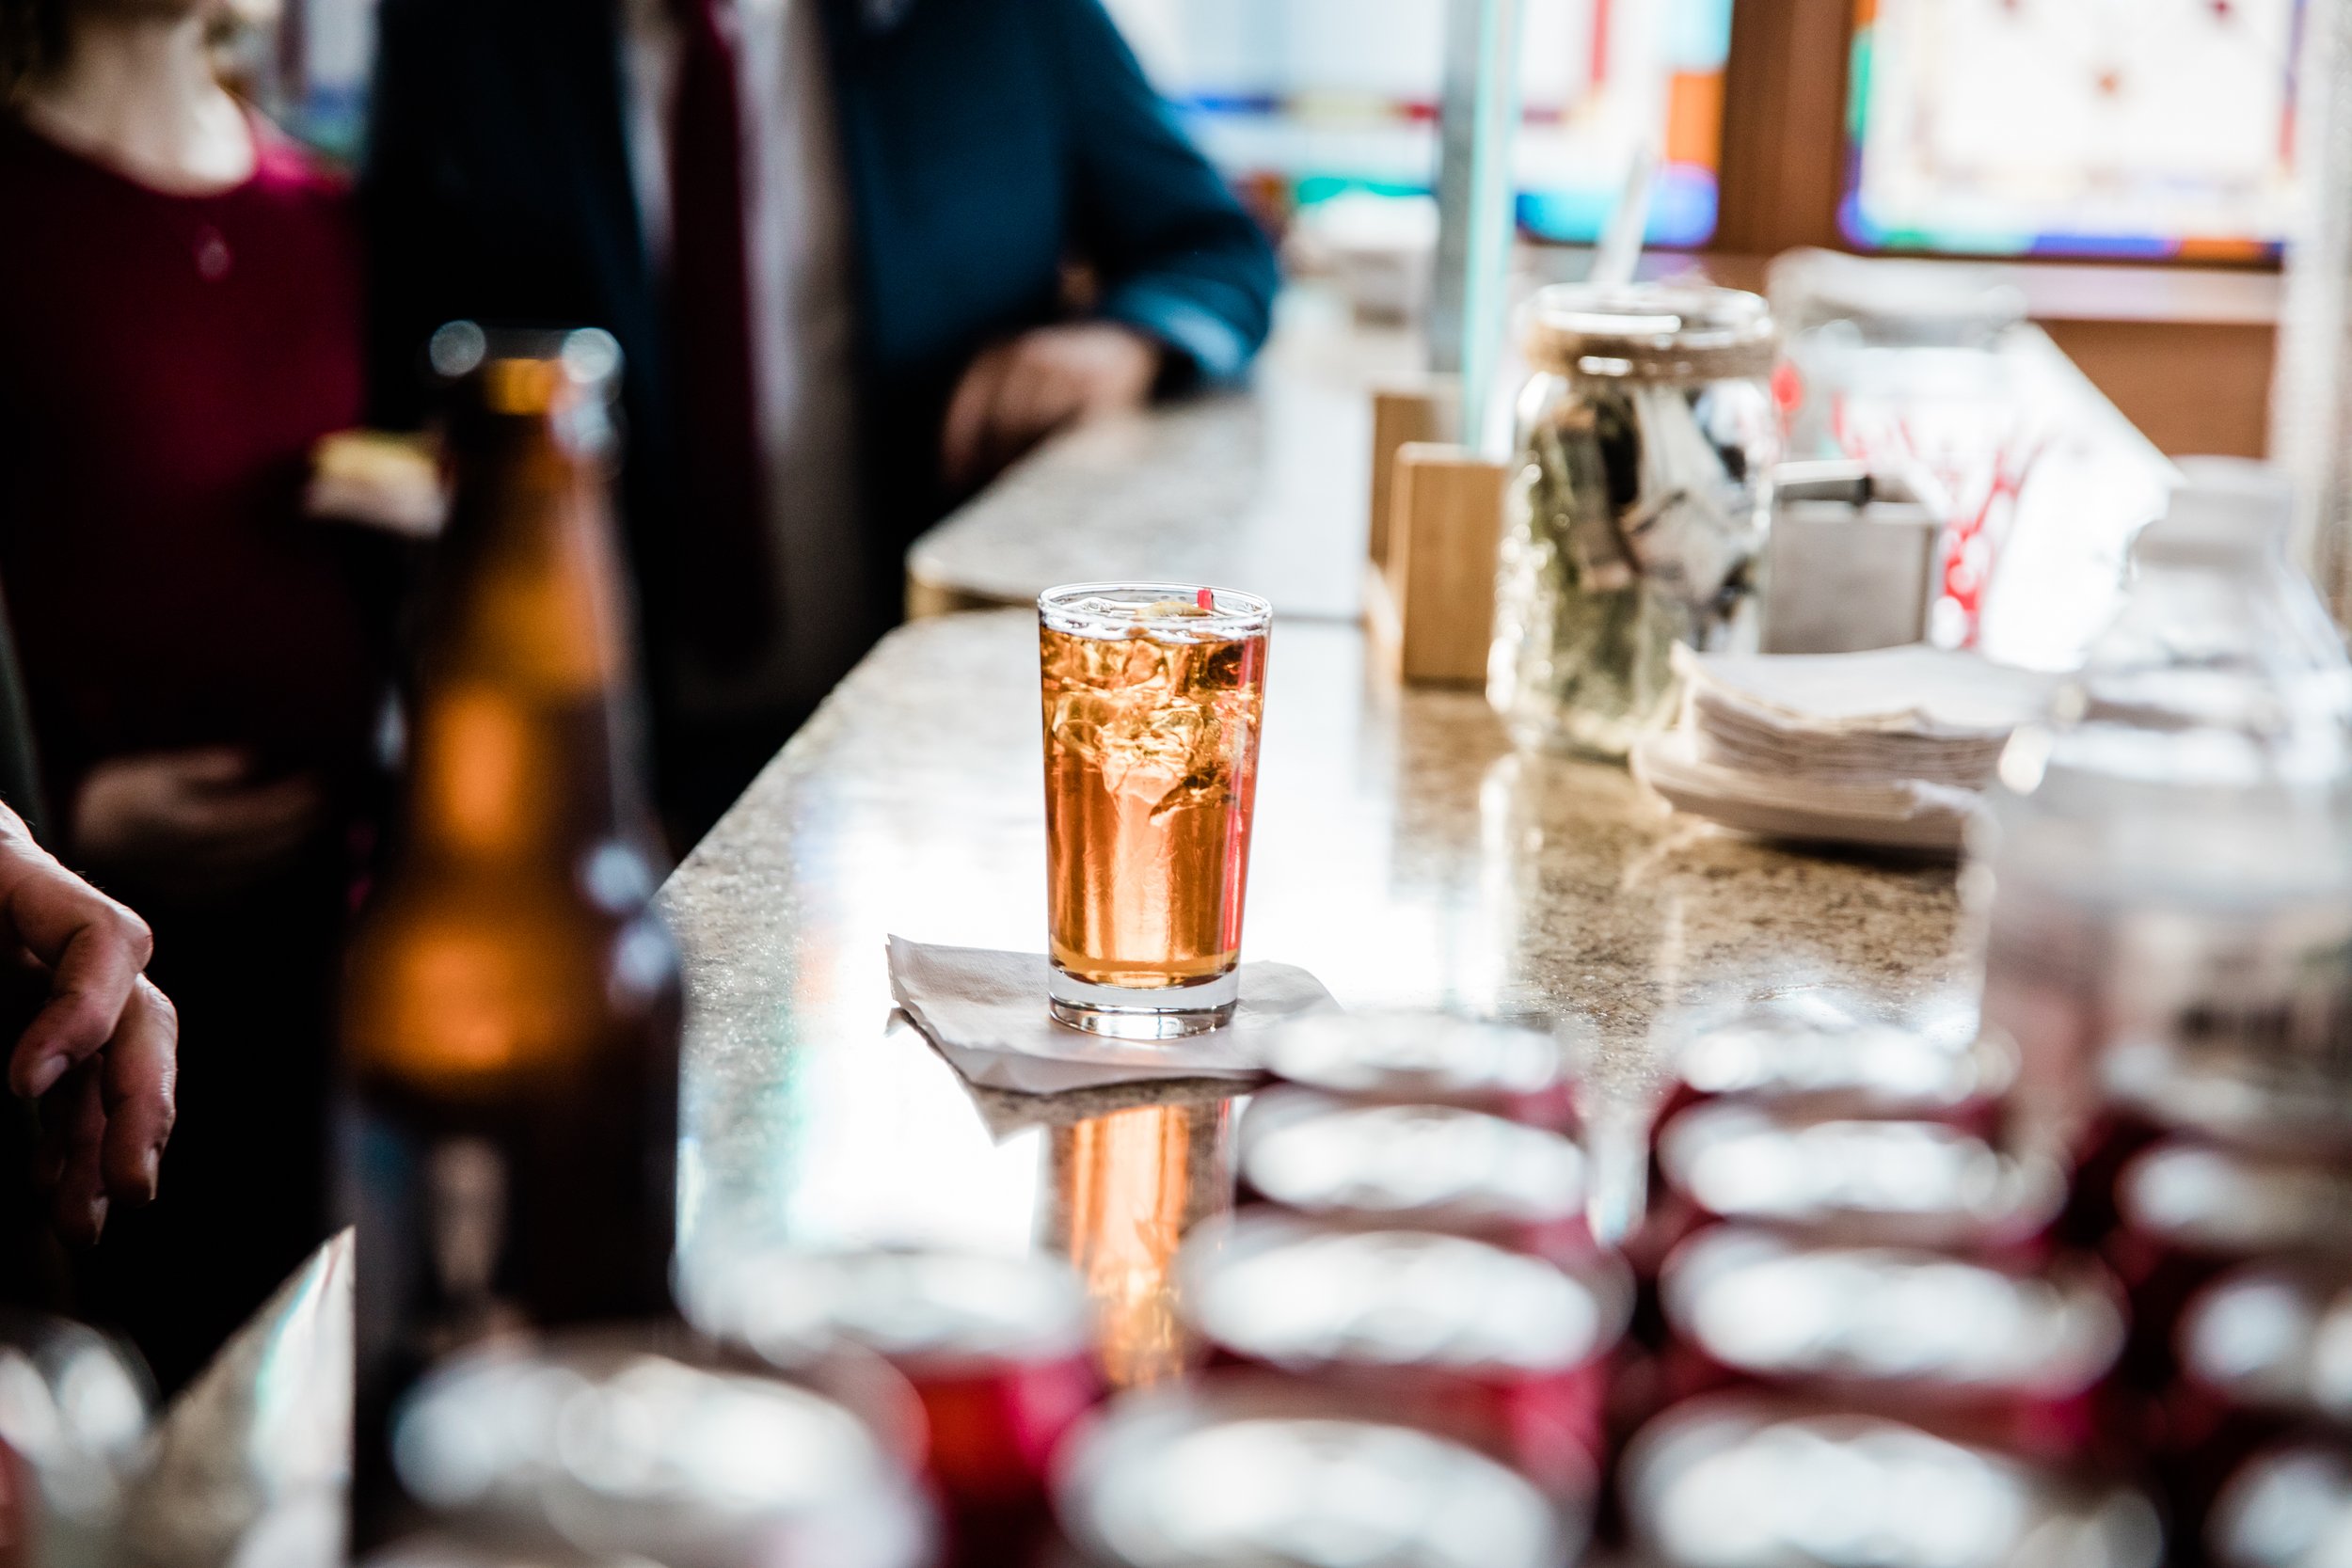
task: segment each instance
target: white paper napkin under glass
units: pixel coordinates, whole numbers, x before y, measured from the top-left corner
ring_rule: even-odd
[[[981,1086],[1031,1094],[1164,1079],[1216,1077],[1252,1080],[1263,1075],[1252,1041],[1259,1032],[1310,1012],[1333,1008],[1337,1005],[1312,974],[1290,965],[1259,961],[1240,965],[1238,1005],[1232,1023],[1210,1033],[1165,1041],[1125,1041],[1089,1034],[1055,1022],[1047,1007],[1048,959],[1042,955],[918,943],[894,935],[888,938],[889,973],[894,997],[934,1047],[967,1080]]]

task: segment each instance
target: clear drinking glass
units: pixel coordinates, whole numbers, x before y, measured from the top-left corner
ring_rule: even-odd
[[[1052,1014],[1067,1025],[1122,1038],[1172,1038],[1217,1027],[1234,1007],[1270,613],[1266,601],[1232,591],[1155,584],[1083,584],[1050,590],[1039,598],[1047,820]]]

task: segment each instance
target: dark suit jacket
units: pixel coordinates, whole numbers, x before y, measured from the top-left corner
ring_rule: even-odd
[[[847,190],[860,330],[858,407],[876,626],[894,619],[903,547],[945,508],[935,461],[945,400],[961,370],[987,341],[1058,315],[1064,260],[1088,261],[1104,286],[1098,312],[1146,330],[1172,347],[1180,372],[1217,379],[1240,372],[1266,333],[1277,274],[1267,244],[1151,88],[1098,0],[814,0],[822,7]],[[644,248],[623,140],[623,85],[615,0],[383,0],[373,123],[362,187],[370,235],[378,417],[403,424],[419,413],[421,345],[437,325],[461,317],[520,325],[596,325],[613,332],[624,347],[629,525],[659,655],[663,619],[680,611],[666,578],[672,441],[660,309]]]

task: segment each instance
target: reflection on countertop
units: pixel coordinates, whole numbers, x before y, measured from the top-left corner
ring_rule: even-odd
[[[1045,1229],[1048,1245],[1067,1254],[1097,1307],[1104,1376],[1117,1388],[1145,1386],[1179,1376],[1188,1369],[1193,1348],[1176,1308],[1175,1260],[1182,1241],[1199,1221],[1232,1209],[1234,1186],[1231,1156],[1232,1102],[1206,1104],[1141,1104],[1053,1129],[1050,1145],[1052,1180]]]

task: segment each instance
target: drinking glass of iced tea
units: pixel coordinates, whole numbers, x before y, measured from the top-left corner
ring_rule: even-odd
[[[1053,589],[1040,597],[1051,952],[1050,1006],[1056,1019],[1091,1033],[1134,1039],[1173,1038],[1217,1027],[1233,1012],[1271,610],[1264,600],[1232,591],[1152,584],[1084,584]]]

